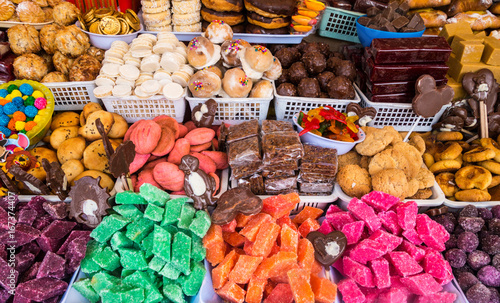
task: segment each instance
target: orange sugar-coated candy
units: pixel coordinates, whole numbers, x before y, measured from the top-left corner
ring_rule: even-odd
[[[264,293],[264,289],[267,283],[267,279],[261,279],[254,277],[252,277],[249,282],[247,289],[245,300],[248,303],[258,303],[262,302],[263,295]]]
[[[28,131],[32,130],[37,124],[37,122],[33,121],[29,121],[27,122],[26,122],[25,126],[25,130]]]
[[[223,232],[223,238],[225,242],[226,242],[233,247],[242,247],[246,240],[246,238],[242,236],[237,232]]]
[[[279,275],[277,276],[271,277],[270,280],[276,283],[288,283],[288,278],[287,274],[289,270],[296,269],[300,269],[299,265],[296,263],[293,264]]]
[[[253,245],[252,252],[252,256],[259,256],[266,257],[270,254],[273,247],[280,232],[280,227],[276,224],[271,222],[267,222],[263,224],[260,228]]]
[[[294,224],[289,216],[284,216],[280,218],[275,222],[279,225],[279,226],[283,228],[283,225],[287,225],[291,228],[296,231],[298,230],[296,224]]]
[[[315,220],[310,218],[308,218],[299,226],[298,230],[302,237],[307,237],[307,236],[311,231],[315,231],[319,229],[320,227],[319,223]]]
[[[273,246],[270,253],[269,253],[268,257],[270,257],[276,254],[280,251],[280,245],[279,247],[275,241],[273,244]]]
[[[230,280],[238,284],[247,284],[250,279],[257,268],[262,261],[264,257],[259,257],[244,255],[240,255],[233,269],[229,275],[229,280]]]
[[[277,219],[286,215],[289,215],[290,213],[300,201],[299,195],[296,193],[289,193],[291,194],[274,196],[267,198],[263,200],[263,205],[262,212],[269,214],[274,218]]]
[[[309,282],[309,274],[306,270],[302,269],[293,269],[287,272],[290,287],[291,287],[295,303],[309,303],[314,302],[315,298],[311,286]]]
[[[12,131],[16,131],[15,124],[16,121],[12,119],[11,119],[8,124],[7,127],[8,129]]]
[[[240,232],[240,234],[247,238],[249,241],[254,242],[256,238],[258,232],[262,224],[273,221],[272,217],[270,215],[262,213],[261,213],[254,215],[250,220]]]
[[[0,98],[0,105],[3,106],[8,103],[10,102],[12,102],[6,99]]]
[[[320,275],[320,274],[323,270],[323,266],[318,262],[315,260],[314,260],[311,271],[311,275]]]
[[[297,231],[294,230],[289,226],[285,224],[282,227],[281,231],[280,238],[281,251],[287,251],[297,253],[298,243],[299,239],[299,235]]]
[[[207,248],[206,249],[206,258],[208,262],[210,262],[212,266],[215,266],[221,262],[222,262],[226,254],[227,246],[228,245],[224,242],[217,242],[217,243]]]
[[[226,224],[221,226],[223,232],[234,232],[236,228],[237,224],[236,219],[233,219],[232,221]]]
[[[315,302],[324,303],[331,303],[335,301],[337,292],[337,285],[329,280],[324,278],[320,278],[314,275],[311,275],[310,280],[311,287],[314,294]]]
[[[299,240],[298,247],[298,255],[297,253],[298,258],[297,260],[300,267],[306,271],[308,275],[311,273],[312,267],[315,260],[314,253],[314,246],[308,239],[304,238]]]
[[[236,215],[236,218],[237,226],[235,227],[239,228],[243,228],[249,221],[254,215],[251,215],[247,216],[240,213]]]
[[[300,225],[301,224],[309,218],[313,219],[314,220],[318,219],[323,213],[323,210],[316,208],[308,206],[305,206],[303,210],[292,219],[293,222]]]
[[[281,251],[271,257],[264,259],[260,264],[254,273],[254,276],[261,279],[266,279],[274,276],[278,276],[289,269],[293,264],[297,264],[297,255],[292,252]]]
[[[252,251],[253,245],[254,242],[249,242],[251,241],[246,240],[244,244],[243,251],[244,249],[245,254],[250,255],[252,255]]]
[[[287,283],[278,283],[268,297],[262,302],[265,303],[292,303],[293,301],[293,293],[292,293],[290,285]]]
[[[239,256],[234,250],[233,250],[225,256],[223,261],[216,267],[212,271],[212,281],[214,289],[218,289],[224,286],[228,279],[230,273],[237,261]]]
[[[270,280],[268,280],[268,282],[265,287],[264,290],[264,295],[265,297],[269,296],[269,295],[277,284],[277,283],[274,282]]]
[[[26,119],[26,115],[21,111],[18,111],[14,112],[14,113],[12,117],[13,120],[18,121],[25,121]]]
[[[216,291],[217,294],[223,299],[230,302],[237,303],[243,303],[245,298],[245,294],[246,294],[245,290],[235,283],[231,281],[228,281],[223,287],[217,290]]]
[[[203,245],[205,248],[209,248],[209,247],[214,245],[217,243],[224,242],[222,235],[222,230],[221,226],[214,224],[212,224],[206,234],[203,238]]]

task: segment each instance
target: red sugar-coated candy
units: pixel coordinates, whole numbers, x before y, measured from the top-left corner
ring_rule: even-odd
[[[274,288],[267,298],[262,302],[265,303],[292,303],[294,299],[293,298],[293,294],[290,285],[285,283],[278,283]],[[317,299],[316,302],[318,302]]]
[[[268,280],[268,282],[264,288],[264,297],[267,297],[272,291],[277,284],[278,283],[273,282],[272,280]]]
[[[391,283],[389,267],[389,263],[386,259],[382,258],[377,258],[379,259],[372,260],[369,264],[371,269],[373,273],[375,286],[380,289],[382,288],[386,288],[391,286]]]
[[[299,233],[294,230],[290,227],[288,225],[284,224],[282,227],[281,231],[280,238],[281,251],[285,251],[292,252],[296,254],[297,252],[299,237]]]
[[[250,255],[252,255],[252,250],[254,242],[251,242],[247,240],[245,240],[244,247],[243,249],[245,254]]]
[[[369,261],[376,259],[385,255],[386,251],[386,244],[382,242],[375,241],[370,239],[363,239],[359,244],[355,245],[349,254],[349,257],[353,260],[365,264]]]
[[[398,222],[400,226],[403,230],[412,229],[415,227],[416,223],[416,219],[418,212],[418,208],[417,204],[413,201],[409,201],[411,202],[402,203],[398,206],[396,207],[396,211],[398,218]]]
[[[240,234],[248,239],[249,241],[254,242],[256,238],[260,228],[264,223],[267,223],[274,222],[273,218],[268,214],[260,213],[255,215],[254,215],[240,232]]]
[[[337,230],[341,230],[344,225],[355,222],[356,221],[354,217],[348,212],[340,211],[342,212],[333,212],[329,214],[327,212],[326,218],[336,231]]]
[[[291,228],[296,231],[298,230],[296,224],[292,222],[291,218],[288,216],[284,216],[280,218],[275,222],[282,228],[283,228],[283,225],[287,225]]]
[[[288,274],[287,276],[288,271],[295,269],[301,269],[299,265],[296,263],[292,264],[291,265],[286,271],[283,271],[281,275],[273,277],[270,278],[270,281],[272,281],[277,284],[282,283],[288,283]]]
[[[362,201],[356,198],[353,198],[348,205],[348,210],[357,218],[364,221],[371,232],[378,230],[382,225],[381,221],[377,216],[374,211],[374,209]]]
[[[324,220],[321,224],[320,229],[319,227],[318,231],[326,235],[327,234],[335,230],[333,229],[332,225],[329,222],[328,220]]]
[[[378,191],[373,191],[368,194],[364,195],[361,199],[361,200],[375,209],[375,210],[380,211],[386,211],[390,209],[390,208],[400,202],[400,199],[394,196]]]
[[[419,235],[415,229],[408,229],[402,232],[402,236],[412,243],[416,245],[419,245],[423,243],[423,242]]]
[[[287,273],[290,286],[293,294],[294,302],[297,303],[307,303],[314,302],[314,294],[312,290],[311,286],[309,282],[310,275],[306,270],[302,269],[292,269]]]
[[[242,247],[244,244],[246,240],[246,238],[242,236],[237,232],[223,232],[222,236],[223,236],[224,241],[226,242],[233,247]]]
[[[41,264],[37,274],[35,278],[42,278],[47,277],[61,279],[65,276],[65,259],[54,253],[48,250]]]
[[[230,273],[239,257],[239,255],[233,250],[227,254],[224,259],[217,267],[213,268],[212,273],[212,282],[214,289],[218,289],[224,286],[228,279]]]
[[[254,277],[261,279],[265,279],[281,275],[287,272],[293,264],[297,264],[297,256],[294,252],[281,251],[271,257],[265,259],[261,262],[257,268],[254,273]]]
[[[425,214],[418,214],[416,221],[416,229],[419,235],[422,240],[427,246],[435,249],[441,252],[445,250],[445,243],[450,237],[449,233],[446,230],[442,225],[429,218],[429,216]]]
[[[303,210],[292,219],[292,221],[296,224],[301,224],[308,219],[316,220],[317,219],[323,214],[323,210],[321,209],[316,208],[308,206],[305,206]]]
[[[379,294],[378,302],[381,303],[406,303],[407,301],[407,297],[404,292],[399,289],[395,288],[396,289],[389,289]]]
[[[396,249],[402,242],[403,238],[393,235],[381,230],[377,230],[368,238],[370,239],[380,243],[383,243],[386,247],[385,253],[387,253]]]
[[[344,272],[346,276],[352,278],[357,283],[361,286],[370,288],[375,287],[372,271],[367,267],[355,261],[348,257],[343,257],[343,262]]]
[[[257,256],[266,257],[270,254],[273,247],[280,232],[280,227],[276,224],[271,222],[267,222],[262,224],[258,232],[253,245],[252,250],[252,256]]]
[[[255,277],[252,277],[249,282],[247,289],[245,300],[248,303],[258,303],[262,302],[265,287],[267,284],[267,279],[259,279]]]
[[[436,281],[431,275],[426,273],[422,273],[411,277],[401,278],[401,282],[406,285],[407,288],[413,293],[419,295],[427,296],[433,294],[442,290],[442,286],[436,282]]]
[[[452,303],[456,301],[457,296],[455,293],[443,292],[439,292],[426,296],[419,296],[416,301],[415,303],[437,303],[435,302],[444,303]]]
[[[62,280],[46,277],[38,279],[35,279],[19,284],[16,289],[16,293],[28,299],[38,302],[40,302],[62,294],[67,290],[68,284]]]
[[[315,298],[315,302],[324,303],[330,303],[334,302],[336,297],[337,291],[337,285],[329,280],[324,278],[320,278],[314,275],[311,275],[310,280],[311,287],[313,291]]]
[[[364,230],[365,223],[362,221],[355,221],[357,222],[349,223],[344,225],[341,230],[346,236],[348,245],[358,243],[360,240]]]
[[[320,227],[319,223],[315,220],[310,218],[308,218],[299,226],[298,230],[302,237],[307,237],[307,236],[310,232],[318,230]]]
[[[290,213],[300,201],[299,195],[296,193],[289,193],[291,194],[274,196],[267,198],[263,200],[263,205],[262,212],[265,213],[270,214],[273,218],[277,219],[286,215],[289,215]]]
[[[389,211],[385,212],[379,212],[377,215],[380,219],[382,223],[382,226],[390,232],[395,235],[400,235],[403,230],[402,229],[399,225],[398,221],[398,217],[396,213],[393,211]]]
[[[221,226],[223,232],[235,232],[237,224],[236,219],[233,219],[231,222]]]
[[[410,242],[406,240],[403,240],[402,244],[400,246],[400,250],[407,252],[415,261],[420,262],[424,257],[426,253],[426,251],[425,250],[421,248],[416,246]]]
[[[417,274],[423,271],[423,269],[410,255],[405,252],[393,251],[388,254],[389,260],[394,267],[397,273],[402,277],[406,277]]]
[[[309,276],[312,269],[312,266],[315,260],[314,253],[314,246],[308,239],[304,238],[299,240],[298,247],[298,255],[297,253],[298,258],[297,260],[300,267],[305,270],[308,274]]]
[[[230,302],[237,303],[242,303],[244,302],[246,291],[238,285],[232,281],[228,281],[223,287],[217,290],[216,291],[217,294],[223,299]]]
[[[240,255],[235,265],[229,275],[229,280],[234,282],[238,284],[246,284],[250,279],[257,268],[262,261],[264,257],[259,257],[244,255]]]
[[[365,296],[356,283],[353,279],[349,278],[343,280],[338,283],[338,288],[342,295],[342,298],[345,303],[364,303],[365,301]]]

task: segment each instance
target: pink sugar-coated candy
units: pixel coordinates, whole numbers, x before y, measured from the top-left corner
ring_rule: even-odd
[[[324,220],[321,225],[318,231],[326,235],[327,234],[335,230],[333,228],[332,226],[329,222],[328,220]]]
[[[68,286],[67,282],[57,279],[45,277],[46,278],[35,279],[19,284],[16,289],[16,293],[26,298],[34,301],[39,302],[49,299],[55,296],[59,296],[65,292]]]
[[[337,205],[331,205],[328,209],[326,215],[327,215],[337,212],[343,212],[342,208],[341,210]]]
[[[407,288],[413,293],[418,295],[427,296],[438,292],[442,290],[442,286],[436,282],[436,281],[430,274],[426,273],[416,275],[409,277],[401,278],[401,282],[406,285]]]
[[[361,199],[362,201],[371,206],[376,210],[379,211],[386,211],[390,209],[391,207],[400,202],[400,199],[394,196],[378,191],[373,191],[368,194],[364,195]]]
[[[361,290],[365,297],[365,303],[376,303],[378,302],[378,298],[382,290],[381,290],[377,288],[370,288],[360,287]]]
[[[389,262],[384,258],[379,258],[369,262],[369,265],[373,273],[375,286],[380,289],[382,288],[386,288],[391,286],[391,282],[389,266]]]
[[[393,211],[388,211],[386,212],[379,212],[378,215],[382,223],[382,226],[395,235],[401,235],[402,229],[399,225],[398,222],[398,218],[397,214]]]
[[[372,288],[376,286],[375,285],[373,279],[373,275],[371,271],[368,267],[361,264],[355,261],[348,257],[344,257],[343,262],[344,272],[346,276],[351,278],[359,284],[360,286]]]
[[[331,213],[326,215],[326,219],[327,219],[334,229],[340,231],[345,224],[347,224],[355,222],[355,218],[348,212],[340,211],[342,212],[337,212]]]
[[[445,279],[450,276],[451,272],[451,267],[447,261],[443,258],[442,254],[436,251],[428,251],[424,258],[423,263],[422,261],[422,266],[425,272],[438,279]]]
[[[341,275],[344,276],[345,276],[345,274],[343,268],[343,259],[341,258],[339,258],[336,262],[332,264],[333,267],[338,270]]]
[[[368,261],[376,259],[386,254],[386,248],[385,243],[378,242],[370,239],[364,239],[353,248],[349,255],[350,258],[355,261],[364,264],[366,264]]]
[[[377,302],[380,303],[406,303],[407,301],[407,295],[401,290],[396,288],[392,288],[385,291],[380,294]]]
[[[385,246],[385,253],[387,253],[396,249],[402,242],[403,238],[393,235],[381,230],[377,230],[368,238],[382,244]]]
[[[46,98],[40,97],[36,99],[34,103],[34,106],[39,110],[46,108],[47,104],[47,100],[45,99]]]
[[[419,296],[415,302],[416,303],[437,303],[435,302],[444,303],[452,303],[456,301],[457,296],[455,293],[443,292],[439,292],[426,296]]]
[[[381,228],[381,220],[377,216],[374,211],[372,207],[368,206],[367,204],[356,198],[353,198],[348,205],[348,210],[357,218],[364,221],[368,227],[371,233]]]
[[[411,293],[410,291],[406,286],[406,285],[401,282],[401,277],[397,276],[391,276],[391,288],[396,288],[402,290],[408,297]]]
[[[403,230],[412,229],[415,227],[416,223],[416,219],[418,212],[418,208],[417,204],[413,201],[408,202],[400,204],[396,209],[396,211],[398,218],[398,222],[400,226]]]
[[[419,245],[423,243],[423,242],[419,235],[415,229],[408,229],[404,231],[403,230],[402,236],[412,243],[416,245]]]
[[[416,229],[419,235],[422,240],[427,246],[435,249],[441,252],[445,250],[445,242],[451,237],[444,227],[440,224],[431,219],[428,215],[424,214],[418,214],[416,221]]]
[[[393,251],[388,254],[389,260],[394,267],[397,273],[402,277],[406,277],[417,274],[423,271],[423,269],[410,255],[405,252]]]
[[[400,247],[400,250],[407,252],[415,261],[419,262],[423,259],[426,254],[425,250],[417,246],[406,240],[403,240],[403,241]]]
[[[358,242],[359,242],[363,233],[364,228],[365,224],[363,221],[357,221],[352,223],[346,224],[344,225],[341,230],[345,235],[347,239],[347,245],[354,244]]]
[[[364,295],[356,283],[353,279],[344,279],[338,283],[338,288],[342,295],[342,298],[345,303],[364,303],[365,301],[365,297]]]

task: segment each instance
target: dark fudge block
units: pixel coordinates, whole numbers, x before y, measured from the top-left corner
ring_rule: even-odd
[[[376,65],[371,57],[364,62],[364,70],[371,82],[388,82],[411,81],[415,81],[422,75],[427,74],[436,79],[444,79],[449,68],[445,63],[430,63],[408,64],[396,64]]]
[[[451,54],[452,50],[444,37],[421,37],[417,38],[404,38],[382,39],[374,39],[369,50],[376,64],[409,63],[430,63],[434,62],[443,63],[447,62]]]

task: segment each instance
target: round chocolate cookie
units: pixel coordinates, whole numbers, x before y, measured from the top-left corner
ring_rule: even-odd
[[[291,17],[286,17],[270,18],[262,16],[254,12],[248,12],[247,15],[247,19],[249,23],[268,29],[275,29],[285,27],[289,25],[291,21]]]
[[[206,7],[212,10],[214,10],[220,12],[240,12],[242,11],[244,6],[243,4],[243,0],[202,0],[202,4]]]
[[[281,96],[297,96],[297,91],[296,86],[291,83],[283,83],[279,85],[277,89],[277,94]]]
[[[284,27],[275,29],[266,29],[262,27],[252,24],[248,23],[246,27],[246,31],[247,33],[260,34],[274,34],[278,35],[289,34],[289,29],[288,27]]]
[[[240,24],[239,24],[231,26],[233,33],[245,33],[245,29],[246,23],[242,23]],[[204,20],[202,22],[202,30],[203,32],[206,31],[207,27],[211,23]]]
[[[248,11],[255,12],[262,16],[272,18],[292,16],[294,12],[296,5],[296,1],[292,0],[275,0],[271,1],[267,0],[244,0],[245,7]]]
[[[239,12],[234,12],[228,11],[224,12],[220,12],[213,10],[210,9],[206,7],[201,8],[201,15],[204,21],[211,22],[215,20],[219,20],[224,22],[231,26],[243,23],[245,21],[245,17],[243,13]]]

